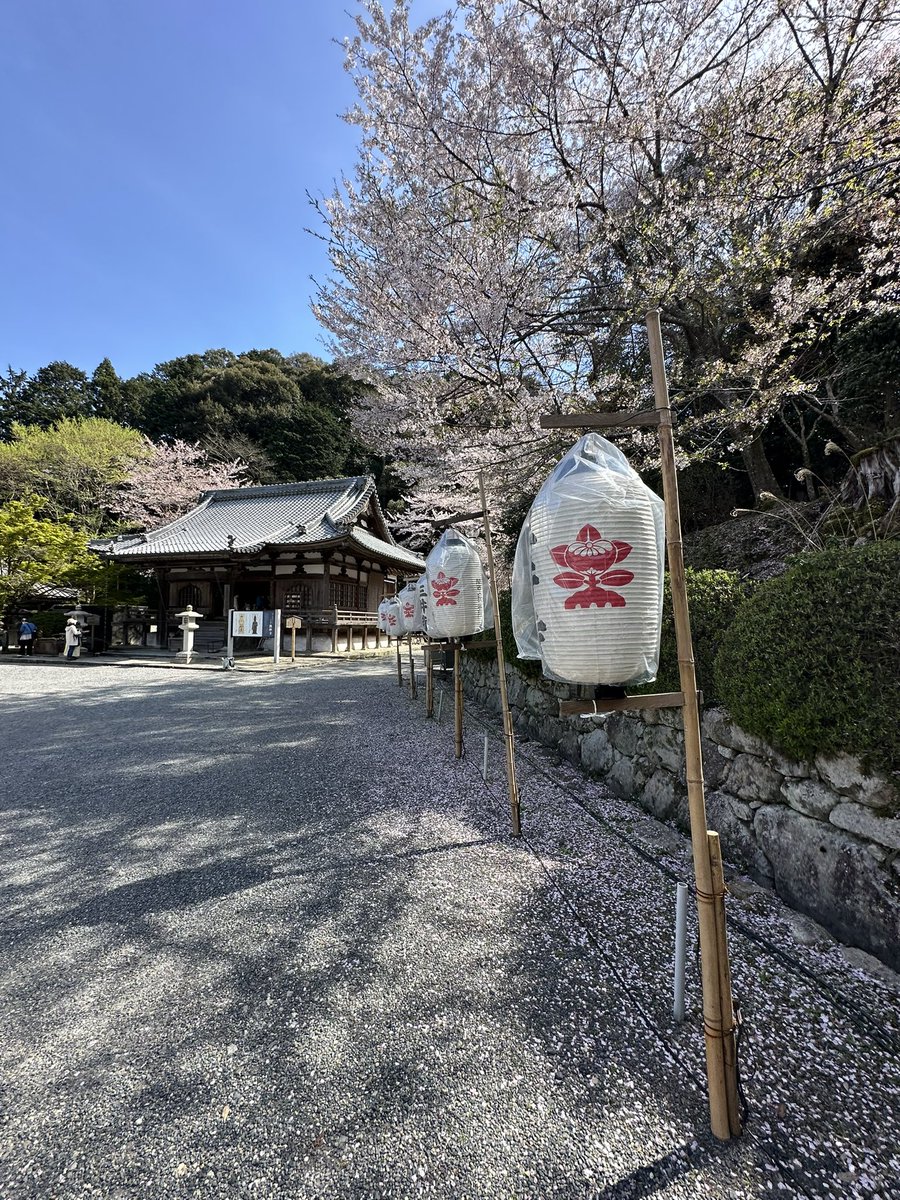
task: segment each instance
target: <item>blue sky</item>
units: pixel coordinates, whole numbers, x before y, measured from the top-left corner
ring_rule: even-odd
[[[125,377],[178,355],[221,346],[238,351],[258,346],[325,354],[310,307],[311,277],[327,274],[325,248],[304,230],[316,220],[305,195],[330,191],[333,180],[353,166],[356,131],[339,118],[354,99],[337,40],[352,33],[353,0],[11,0],[0,6],[0,156],[4,171],[0,191],[0,372],[8,365],[30,371],[59,358],[90,371],[107,355]],[[438,0],[419,0],[412,12],[424,18],[446,6]]]

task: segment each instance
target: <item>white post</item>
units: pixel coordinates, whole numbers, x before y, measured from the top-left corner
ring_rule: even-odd
[[[280,662],[281,644],[281,609],[274,609],[274,650],[273,657],[275,666]]]
[[[235,609],[229,609],[227,615],[227,641],[226,654],[228,659],[231,660],[234,658],[234,635],[233,630]]]
[[[679,882],[677,886],[675,934],[673,1016],[676,1022],[683,1022],[685,1014],[685,980],[686,934],[688,888],[686,883]]]
[[[489,736],[487,732],[485,732],[484,737],[483,766],[483,780],[487,783],[488,773]]]
[[[439,724],[441,719],[443,695],[443,689],[438,691],[437,702],[437,710],[436,719]]]

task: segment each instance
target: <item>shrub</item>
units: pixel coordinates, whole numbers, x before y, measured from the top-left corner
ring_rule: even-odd
[[[511,609],[511,593],[507,590],[500,593],[499,598],[504,655],[506,662],[515,666],[524,677],[538,680],[542,674],[541,663],[535,660],[524,660],[519,658],[512,626]],[[496,661],[496,649],[473,650],[467,651],[474,657],[484,661]],[[493,639],[493,631],[486,631],[483,635],[478,634],[476,638]]]
[[[748,594],[751,584],[741,581],[737,574],[722,570],[685,570],[697,683],[704,695],[704,704],[714,703],[717,698],[714,671],[714,662],[724,636]],[[680,687],[674,618],[668,574],[665,581],[659,670],[655,681],[634,690],[639,693],[678,691]]]
[[[799,557],[784,575],[762,583],[738,612],[723,641],[715,663],[716,690],[738,724],[799,760],[846,752],[891,770],[900,766],[900,610],[900,542],[882,542],[849,549],[835,548]]]

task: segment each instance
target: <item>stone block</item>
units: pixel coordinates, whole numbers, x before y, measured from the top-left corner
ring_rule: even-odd
[[[702,732],[706,737],[720,745],[739,752],[756,754],[762,756],[771,750],[761,739],[742,730],[732,722],[726,710],[719,708],[704,709],[702,717]]]
[[[878,773],[867,774],[863,770],[858,758],[842,753],[834,758],[816,757],[815,766],[819,776],[837,791],[852,800],[876,809],[893,807],[900,803],[900,796],[893,784],[886,776]]]
[[[782,775],[789,778],[808,778],[811,773],[811,764],[790,759],[768,746],[766,757],[771,766]]]
[[[527,689],[525,697],[525,705],[532,713],[542,715],[558,715],[558,700],[551,694],[542,688],[532,686]]]
[[[900,819],[881,816],[864,805],[853,802],[839,803],[830,813],[829,822],[839,828],[843,829],[893,850],[900,850]]]
[[[558,744],[558,751],[563,758],[577,766],[581,761],[581,739],[575,732],[569,732],[559,739]]]
[[[638,773],[632,760],[623,756],[615,761],[606,777],[606,783],[612,793],[622,798],[634,798],[638,789],[636,782]]]
[[[811,916],[841,940],[858,946],[878,956],[895,969],[900,968],[900,878],[874,862],[863,843],[836,828],[782,806],[767,805],[755,812],[754,827],[759,845],[771,864],[778,894],[790,904]]]
[[[612,766],[616,757],[616,753],[607,736],[605,729],[593,729],[583,738],[581,746],[582,764],[585,770],[595,775],[604,775]]]
[[[652,774],[645,785],[640,798],[641,805],[659,819],[669,819],[675,816],[677,811],[676,780],[672,774],[662,769],[657,769]]]
[[[752,814],[749,805],[725,792],[710,792],[707,796],[707,813],[710,827],[719,833],[725,858],[739,865],[758,881],[771,884],[773,873],[770,863],[758,844],[751,818]]]
[[[704,780],[708,790],[716,790],[725,782],[730,764],[729,757],[722,754],[720,747],[705,737],[701,737],[701,749]]]
[[[636,753],[641,736],[644,732],[643,722],[638,718],[622,713],[611,713],[606,724],[607,736],[614,747],[623,755],[630,756]]]
[[[644,729],[643,752],[651,760],[675,774],[684,772],[684,759],[683,736],[681,731],[665,724]]]
[[[781,801],[782,777],[762,759],[753,754],[739,753],[732,763],[728,777],[728,791],[744,800],[768,803]]]
[[[787,779],[782,788],[782,793],[789,806],[807,816],[827,821],[830,812],[839,802],[840,797],[834,792],[818,781],[810,779],[799,780]]]

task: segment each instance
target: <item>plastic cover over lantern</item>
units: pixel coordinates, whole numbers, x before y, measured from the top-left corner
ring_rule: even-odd
[[[389,603],[389,598],[385,597],[380,603],[377,610],[378,618],[378,628],[380,632],[388,632],[387,617],[387,611]]]
[[[399,593],[401,631],[406,634],[422,631],[422,606],[416,581],[407,584]]]
[[[427,574],[423,573],[416,582],[417,591],[420,604],[421,618],[421,628],[422,632],[428,633],[428,591]]]
[[[484,630],[484,594],[482,564],[475,544],[454,528],[447,528],[426,559],[426,570],[428,589],[428,634],[435,638],[462,638]]]
[[[401,606],[400,599],[396,596],[388,598],[385,603],[385,628],[390,637],[400,637],[403,631],[402,627]]]
[[[520,657],[540,660],[546,677],[569,682],[596,685],[634,685],[654,679],[658,669],[665,546],[664,502],[644,484],[620,450],[598,434],[587,434],[563,457],[541,488],[524,523],[517,546],[512,582],[512,622]]]
[[[493,630],[495,626],[492,596],[489,576],[486,569],[482,568],[482,583],[484,595],[484,630]]]

